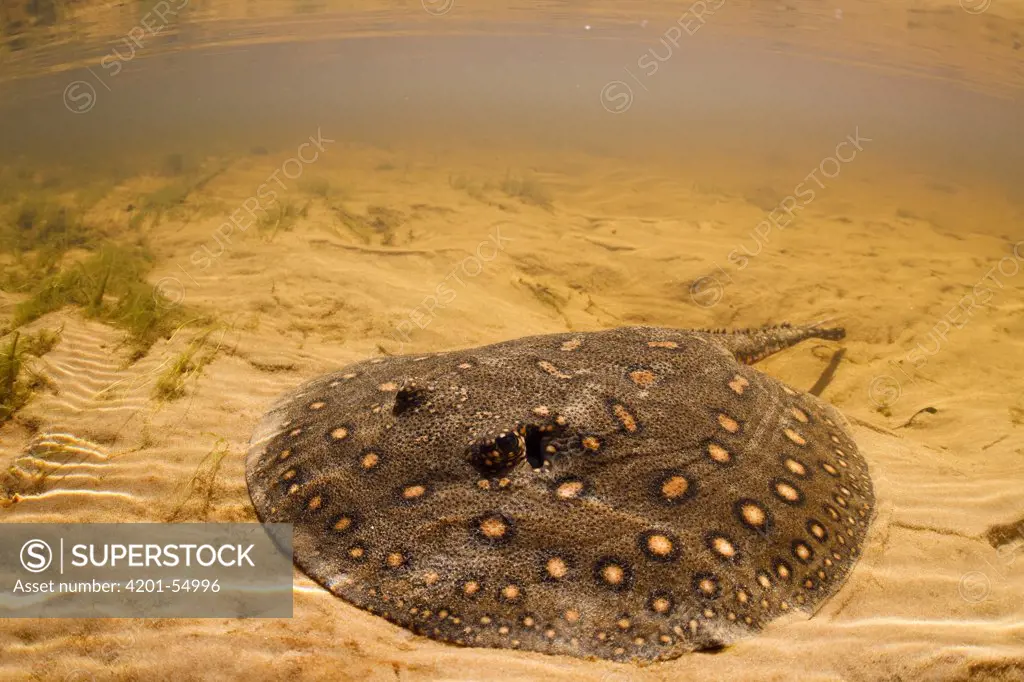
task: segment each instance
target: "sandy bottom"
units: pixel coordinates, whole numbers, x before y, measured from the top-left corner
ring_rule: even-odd
[[[1022,284],[1011,219],[979,215],[962,224],[952,209],[944,226],[913,215],[879,190],[868,202],[869,179],[850,175],[845,191],[814,201],[785,231],[775,231],[743,269],[728,258],[737,248],[758,249],[751,231],[802,176],[781,171],[748,192],[712,189],[666,171],[587,157],[564,157],[543,167],[510,164],[551,191],[551,208],[533,206],[500,191],[506,164],[474,165],[455,157],[408,154],[341,143],[302,179],[323,178],[346,195],[325,197],[293,181],[280,197],[308,210],[290,229],[237,230],[219,244],[215,233],[225,214],[241,206],[287,156],[242,156],[147,232],[159,260],[151,280],[187,309],[214,316],[212,362],[186,383],[185,396],[167,403],[153,399],[154,381],[203,330],[189,325],[129,366],[121,332],[68,311],[51,314],[30,328],[64,328],[61,343],[36,366],[52,383],[0,431],[0,464],[13,467],[23,486],[16,502],[0,510],[3,522],[255,521],[244,481],[243,457],[251,430],[274,397],[313,376],[376,354],[451,349],[533,334],[640,324],[682,327],[736,327],[829,319],[846,326],[845,354],[823,396],[849,416],[876,483],[879,508],[866,551],[846,586],[814,618],[775,622],[761,635],[713,655],[692,655],[646,668],[499,650],[459,649],[422,639],[336,599],[296,571],[293,620],[24,620],[0,622],[0,678],[82,680],[317,679],[636,679],[897,680],[1024,679],[1024,456],[1018,434],[1024,415]],[[837,350],[834,344],[809,342],[763,363],[763,370],[805,390],[813,385]],[[142,177],[121,185],[93,210],[93,222],[114,224],[126,204],[157,181]],[[929,188],[921,182],[925,200],[971,203],[958,187]],[[442,281],[456,294],[433,302]]]

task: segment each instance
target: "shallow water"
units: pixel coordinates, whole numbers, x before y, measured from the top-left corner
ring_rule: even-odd
[[[197,3],[132,52],[124,41],[152,7],[76,4],[51,25],[7,8],[0,76],[0,331],[0,345],[60,330],[48,351],[25,357],[24,404],[0,426],[0,514],[5,522],[255,521],[245,484],[243,456],[252,430],[274,398],[317,375],[375,355],[447,350],[535,334],[641,324],[688,328],[830,321],[848,330],[843,342],[808,342],[757,365],[795,387],[810,389],[844,349],[821,396],[848,416],[875,481],[879,507],[863,557],[842,590],[811,619],[792,618],[714,656],[693,655],[644,668],[503,650],[459,649],[422,639],[334,598],[296,571],[295,619],[280,621],[176,620],[27,620],[0,622],[0,677],[7,679],[484,679],[675,679],[695,673],[714,679],[1021,679],[1024,675],[1024,527],[1021,387],[1024,235],[1022,4],[962,3],[761,6],[727,1],[691,35],[671,28],[694,25],[684,9],[658,2],[631,9],[600,3],[443,4],[410,2],[354,8],[344,3]],[[86,277],[68,297],[79,302],[23,319],[48,271],[41,253],[57,251],[57,270],[82,261]],[[64,206],[73,226],[53,233],[24,228],[24,207]],[[104,267],[89,260],[111,243],[128,250],[97,305],[90,304]],[[456,294],[437,299],[442,281]]]

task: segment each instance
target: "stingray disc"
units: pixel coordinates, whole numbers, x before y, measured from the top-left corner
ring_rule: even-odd
[[[424,636],[460,645],[509,648],[617,660],[669,659],[695,649],[714,649],[758,631],[770,620],[798,609],[810,612],[837,591],[859,555],[875,504],[867,466],[833,408],[739,362],[710,334],[658,328],[624,328],[604,332],[545,335],[454,352],[369,360],[309,382],[270,410],[254,434],[246,464],[249,492],[262,521],[294,523],[294,559],[305,573],[346,601]]]

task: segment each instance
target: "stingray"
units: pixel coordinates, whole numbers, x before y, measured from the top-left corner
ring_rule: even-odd
[[[861,552],[875,503],[868,468],[837,411],[820,400],[753,369],[750,364],[808,338],[840,339],[843,329],[781,326],[733,332],[640,327],[537,336],[459,351],[371,359],[311,381],[275,404],[255,431],[246,462],[249,494],[262,521],[294,523],[294,560],[303,571],[338,597],[420,635],[457,645],[513,649],[636,662],[670,659],[691,651],[716,651],[787,613],[815,611],[840,588]]]

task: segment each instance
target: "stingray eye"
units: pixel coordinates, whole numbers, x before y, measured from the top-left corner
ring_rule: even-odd
[[[497,476],[512,468],[526,457],[526,443],[522,436],[512,431],[501,433],[493,439],[489,438],[479,439],[470,445],[468,456],[470,463],[486,476]]]
[[[512,456],[519,454],[524,446],[522,439],[517,435],[513,433],[504,433],[495,439],[495,448],[505,455]]]

